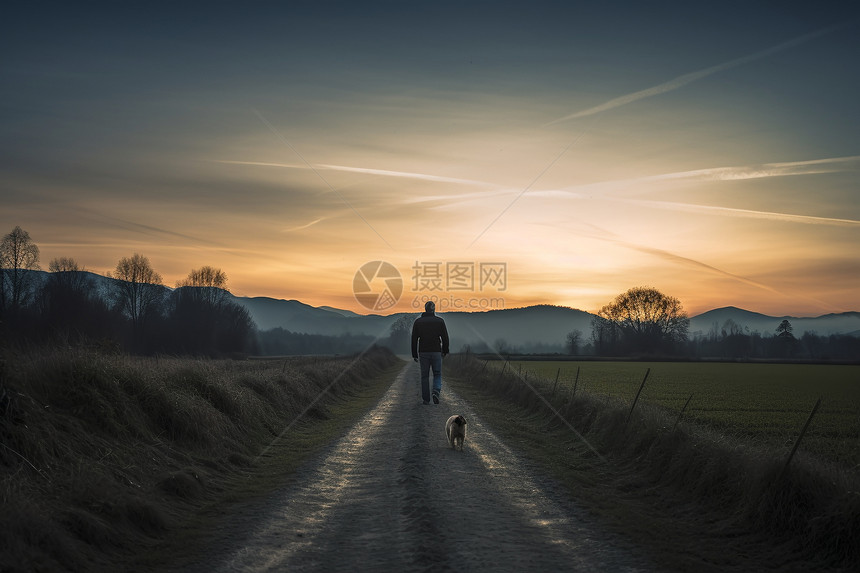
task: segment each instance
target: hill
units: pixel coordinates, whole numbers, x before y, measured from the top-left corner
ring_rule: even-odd
[[[689,331],[691,336],[697,333],[705,335],[716,325],[718,330],[722,329],[727,321],[731,320],[743,329],[748,328],[750,332],[758,332],[764,335],[773,335],[777,327],[783,320],[788,320],[792,324],[794,336],[799,337],[805,332],[814,332],[821,336],[836,334],[852,334],[860,329],[860,312],[833,313],[816,317],[770,316],[730,306],[709,311],[691,318]]]

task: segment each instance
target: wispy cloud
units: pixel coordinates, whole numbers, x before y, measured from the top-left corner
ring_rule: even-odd
[[[306,229],[312,226],[317,224],[327,218],[325,217],[320,217],[308,223],[294,227],[288,228],[283,230],[283,232],[293,232]]]
[[[699,180],[732,181],[773,177],[783,177],[835,173],[860,170],[860,155],[831,158],[741,166],[727,166],[706,168],[694,170],[674,172],[624,179],[609,180],[566,187],[555,192],[541,192],[557,195],[559,191],[581,197],[583,193],[610,190],[621,191],[634,190],[640,193],[651,189],[643,187],[642,183],[648,183],[679,180]],[[538,191],[531,194],[538,195]]]
[[[377,176],[414,179],[435,182],[484,187],[495,187],[496,184],[485,181],[470,179],[456,178],[423,173],[398,171],[361,167],[324,164],[305,165],[281,163],[231,160],[211,160],[217,163],[227,164],[257,166],[286,168],[293,169],[307,169],[349,172]]]
[[[847,156],[845,157],[827,158],[812,160],[761,164],[757,165],[720,167],[664,174],[638,179],[641,180],[698,179],[727,180],[738,180],[831,173],[860,169],[860,156]]]
[[[69,205],[64,208],[88,214],[99,218],[117,227],[151,236],[164,236],[205,245],[221,245],[218,242],[154,226],[139,223],[115,216],[93,209],[78,205]]]
[[[321,169],[350,172],[381,176],[416,179],[437,182],[486,187],[494,187],[495,184],[484,181],[469,179],[455,178],[422,173],[396,171],[368,168],[321,164],[316,166]]]
[[[700,70],[682,75],[661,84],[612,99],[602,104],[568,115],[545,124],[547,126],[570,120],[593,115],[632,103],[639,100],[663,94],[678,89],[698,80],[729,69],[767,57],[833,32],[847,25],[840,24],[809,33],[771,47],[767,49]]]
[[[725,270],[696,259],[680,255],[670,251],[624,240],[614,233],[593,224],[587,224],[579,231],[582,235],[656,257],[669,262],[724,277],[782,296],[786,296],[786,294],[769,285]],[[827,306],[823,302],[816,299],[816,303]]]
[[[268,162],[248,161],[230,160],[210,160],[211,162],[223,164],[241,165],[256,166],[273,167],[295,169],[308,169],[306,165]]]
[[[608,198],[608,199],[636,205],[679,211],[698,213],[715,214],[733,217],[761,219],[805,224],[820,225],[846,226],[853,227],[860,226],[860,220],[833,218],[754,210],[708,205],[703,205],[679,202],[617,198]]]
[[[336,194],[347,207],[384,243],[392,250],[395,249],[358,210],[340,193],[326,180],[318,170],[314,168],[294,146],[257,110],[253,108],[253,111],[260,121],[283,143],[306,165],[323,181],[330,190]]]

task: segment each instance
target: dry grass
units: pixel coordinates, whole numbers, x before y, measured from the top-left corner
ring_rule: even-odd
[[[631,404],[617,399],[569,389],[552,396],[553,381],[530,377],[526,381],[509,369],[503,374],[475,360],[460,356],[450,370],[449,381],[455,389],[476,405],[493,427],[542,463],[569,487],[572,495],[613,528],[648,546],[659,565],[671,570],[724,571],[767,570],[855,570],[860,564],[860,477],[857,473],[801,456],[795,458],[784,474],[785,456],[754,442],[743,443],[707,428],[682,423],[676,427],[677,415],[640,403],[627,422]]]
[[[327,423],[331,409],[389,371],[400,361],[386,350],[373,349],[362,357],[324,358],[295,358],[273,361],[225,361],[114,356],[76,350],[60,350],[3,356],[0,385],[13,398],[0,409],[0,571],[40,571],[125,570],[136,556],[171,539],[208,504],[232,494],[237,481],[248,487],[246,477],[263,463],[258,456],[274,440],[291,441],[293,434],[280,435],[286,427],[300,419],[297,429],[305,425]]]

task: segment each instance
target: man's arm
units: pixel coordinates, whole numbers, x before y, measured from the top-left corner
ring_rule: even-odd
[[[449,337],[445,322],[442,319],[442,330],[441,334],[442,344],[442,355],[443,357],[449,354]]]
[[[411,350],[412,356],[414,361],[418,362],[418,356],[417,345],[419,338],[415,323],[413,323],[412,331],[411,336]]]

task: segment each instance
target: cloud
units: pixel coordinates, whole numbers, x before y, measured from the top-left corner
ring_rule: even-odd
[[[854,169],[860,168],[860,155],[812,160],[763,164],[748,166],[737,166],[710,168],[665,174],[644,178],[650,180],[684,179],[689,178],[720,180],[741,180],[774,177],[831,173],[849,170],[852,163]]]
[[[676,90],[691,83],[717,73],[764,58],[830,33],[845,26],[845,24],[840,24],[809,33],[771,47],[767,49],[700,70],[682,75],[661,84],[612,99],[602,104],[568,115],[545,124],[547,126],[570,120],[593,115],[632,103],[636,101]]]
[[[666,250],[647,246],[623,240],[613,233],[592,224],[587,224],[588,228],[593,229],[590,233],[586,230],[580,234],[591,238],[608,242],[632,250],[653,256],[677,264],[731,279],[777,295],[788,297],[797,298],[796,293],[790,295],[759,281],[753,280],[743,276],[735,274],[693,258],[686,257]],[[827,303],[811,297],[800,297],[814,302],[825,308],[834,308]]]
[[[345,166],[321,164],[315,166],[319,169],[324,169],[367,174],[381,176],[417,179],[435,182],[459,184],[465,185],[487,187],[495,187],[495,184],[483,181],[468,179],[454,178],[429,174],[386,170],[379,169]]]
[[[326,219],[326,217],[320,217],[306,224],[290,228],[284,229],[283,232],[292,232],[306,229]]]
[[[268,162],[247,161],[229,160],[209,160],[215,163],[239,165],[274,167],[296,169],[307,169],[307,166],[298,164],[291,164]]]
[[[681,180],[700,180],[731,181],[777,177],[783,177],[835,173],[856,170],[860,170],[860,156],[839,157],[789,162],[771,163],[743,166],[733,166],[715,167],[623,179],[611,180],[566,187],[558,191],[580,197],[587,190],[599,191],[603,189],[613,189],[620,190],[634,187],[638,192],[643,192],[642,183]],[[539,194],[533,191],[532,195]]]
[[[702,205],[678,202],[613,198],[606,198],[610,200],[649,207],[688,212],[714,214],[736,217],[762,219],[805,224],[822,225],[846,226],[853,227],[860,226],[860,220],[832,218],[753,210],[707,205]]]
[[[480,180],[456,178],[423,173],[396,171],[362,167],[322,164],[306,165],[266,162],[226,160],[212,160],[217,163],[243,165],[273,167],[296,169],[326,170],[364,174],[378,176],[415,179],[436,182],[485,187],[495,187],[495,184]]]

